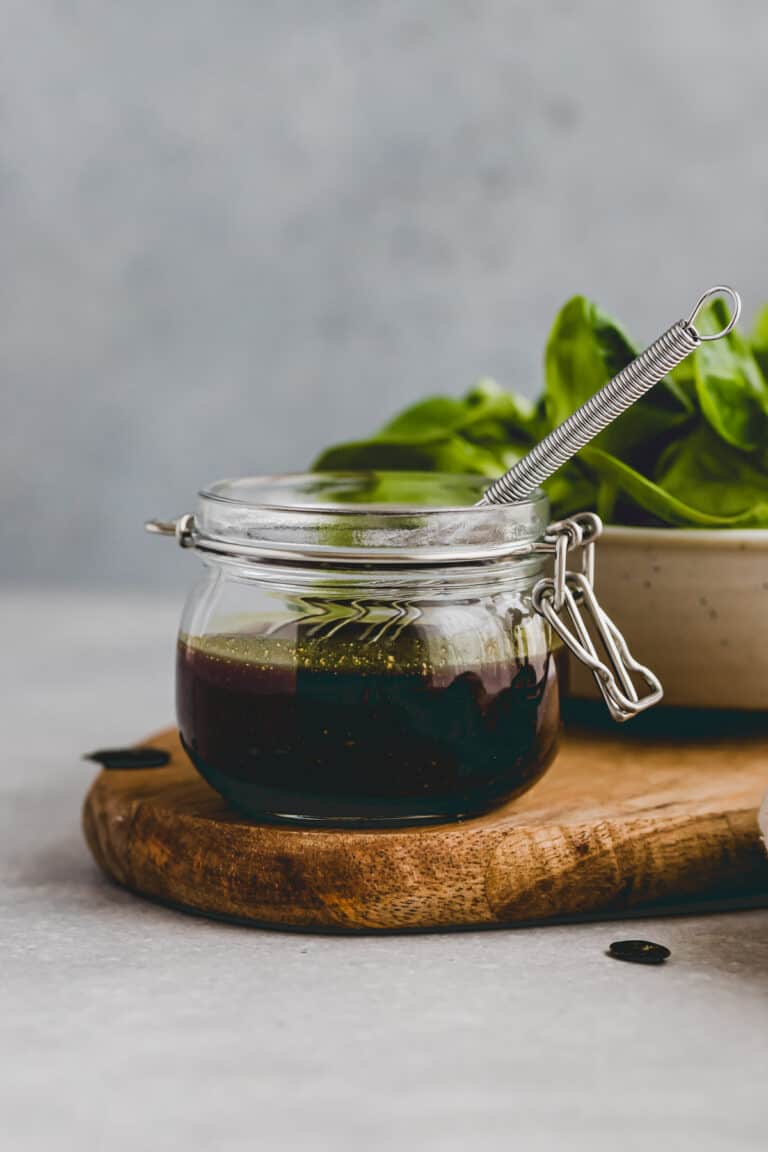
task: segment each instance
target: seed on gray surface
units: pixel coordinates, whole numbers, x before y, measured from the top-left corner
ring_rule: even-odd
[[[158,768],[168,765],[170,758],[170,754],[162,749],[146,746],[142,747],[113,749],[105,749],[85,754],[83,758],[100,764],[105,770],[134,770]]]
[[[609,948],[609,955],[617,959],[640,964],[662,964],[671,954],[670,950],[662,945],[648,941],[640,940],[624,940],[613,942]]]

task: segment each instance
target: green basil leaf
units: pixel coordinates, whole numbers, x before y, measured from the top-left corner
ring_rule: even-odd
[[[717,435],[727,443],[744,451],[753,451],[765,445],[768,434],[768,386],[747,342],[741,334],[734,330],[722,339],[703,343],[694,355],[694,366],[697,394],[702,413]],[[727,322],[729,313],[723,301],[717,299],[697,321],[697,326],[703,333],[717,331]]]
[[[583,454],[603,484],[607,483],[632,504],[665,525],[684,527],[755,527],[768,525],[768,478],[758,472],[738,453],[728,460],[724,459],[724,446],[708,428],[700,429],[669,451],[664,469],[656,480],[651,480],[616,458],[593,448],[584,449]],[[723,476],[730,466],[738,471],[731,486],[723,484]]]
[[[758,313],[754,323],[751,338],[751,351],[762,373],[764,379],[768,379],[768,305],[765,305]]]
[[[465,406],[461,400],[442,396],[429,398],[406,409],[382,428],[374,439],[398,443],[415,443],[444,438],[461,425],[465,418]]]
[[[531,431],[536,417],[532,406],[502,389],[492,381],[481,381],[463,398],[433,397],[408,408],[368,440],[346,443],[325,451],[314,464],[315,470],[348,470],[353,469],[462,471],[490,476],[498,476],[536,442]]]
[[[401,442],[378,439],[343,444],[327,450],[314,462],[314,471],[374,470],[379,471],[429,471],[452,472],[496,476],[505,470],[508,448],[501,448],[495,453],[482,446],[474,445],[456,435],[417,442]]]
[[[598,489],[593,479],[589,477],[583,465],[577,460],[572,460],[559,469],[543,486],[551,505],[554,518],[561,519],[576,512],[596,507]]]
[[[545,389],[547,422],[551,428],[558,425],[603,386],[637,355],[637,350],[618,324],[585,298],[577,296],[568,302],[557,317],[548,341],[545,357]],[[693,407],[690,397],[672,379],[665,379],[624,413],[593,442],[595,447],[628,460],[635,465],[648,465],[650,444],[651,458],[658,450],[660,437],[670,437],[692,417]]]
[[[669,447],[660,462],[655,480],[665,491],[708,515],[730,520],[736,517],[754,526],[761,526],[768,522],[768,475],[756,465],[753,458],[722,442],[711,428],[702,422],[695,432],[684,440]]]
[[[547,420],[552,428],[560,423],[604,385],[609,379],[634,358],[636,351],[626,335],[593,304],[582,296],[576,296],[566,303],[555,320],[545,351],[545,391]]]

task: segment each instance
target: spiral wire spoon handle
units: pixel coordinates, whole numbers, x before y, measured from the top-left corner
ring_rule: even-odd
[[[527,498],[547,479],[690,354],[703,342],[718,340],[728,334],[737,323],[741,310],[741,300],[738,292],[727,286],[721,285],[710,288],[699,298],[687,319],[678,321],[668,329],[662,335],[489,487],[478,504],[482,505],[511,503]],[[733,310],[727,325],[720,331],[711,335],[701,335],[694,326],[694,320],[706,302],[712,298],[724,295],[730,298]]]

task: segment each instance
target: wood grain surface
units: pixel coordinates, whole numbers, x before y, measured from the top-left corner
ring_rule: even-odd
[[[459,824],[382,831],[308,830],[252,824],[231,811],[191,767],[172,728],[148,741],[172,751],[172,761],[165,769],[100,772],[83,808],[85,835],[96,861],[117,882],[134,891],[195,912],[272,926],[337,931],[405,930],[511,924],[582,915],[596,917],[634,911],[768,899],[768,861],[758,829],[757,809],[768,786],[768,735],[764,724],[742,718],[719,722],[716,714],[662,714],[662,719],[612,729],[573,725],[549,774],[525,796],[484,817]]]

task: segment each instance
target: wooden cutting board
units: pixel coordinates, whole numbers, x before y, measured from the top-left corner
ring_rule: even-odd
[[[585,726],[583,710],[569,728],[559,757],[544,779],[522,798],[484,817],[459,824],[382,831],[310,830],[253,824],[231,811],[190,766],[173,729],[148,741],[173,753],[170,765],[160,769],[100,772],[87,797],[84,812],[85,836],[96,860],[114,880],[139,894],[202,914],[271,926],[330,931],[429,929],[512,924],[576,916],[602,917],[625,913],[768,902],[768,858],[758,831],[757,808],[768,787],[768,727],[764,718],[674,713],[649,714],[624,727]]]

